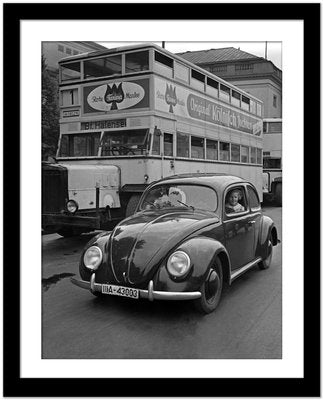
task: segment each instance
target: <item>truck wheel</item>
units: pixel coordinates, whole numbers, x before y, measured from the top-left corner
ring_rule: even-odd
[[[223,275],[221,261],[217,258],[216,258],[214,266],[212,266],[207,277],[201,288],[201,297],[195,300],[194,301],[195,308],[201,313],[206,314],[213,312],[219,304],[221,296],[223,285]]]
[[[278,183],[275,188],[275,202],[277,206],[281,207],[282,205],[282,184],[280,183]]]
[[[138,203],[141,196],[139,194],[135,194],[131,196],[127,204],[126,209],[126,217],[128,217],[134,214],[136,208]]]

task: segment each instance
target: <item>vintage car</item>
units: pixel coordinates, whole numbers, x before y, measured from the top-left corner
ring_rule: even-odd
[[[89,291],[95,295],[114,295],[128,297],[134,299],[145,298],[151,300],[192,300],[201,313],[210,313],[218,306],[224,284],[230,284],[239,276],[258,264],[260,269],[267,269],[271,263],[273,248],[278,242],[277,230],[271,218],[263,214],[256,189],[252,184],[238,177],[224,174],[185,174],[165,178],[150,185],[143,194],[138,204],[135,214],[123,220],[111,231],[98,234],[87,245],[82,254],[79,267],[81,279],[71,279],[74,284]]]

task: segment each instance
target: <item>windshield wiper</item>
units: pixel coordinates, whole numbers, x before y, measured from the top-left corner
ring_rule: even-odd
[[[187,207],[187,208],[191,208],[194,212],[195,208],[191,205],[188,205],[181,201],[178,200],[176,201],[183,205]]]

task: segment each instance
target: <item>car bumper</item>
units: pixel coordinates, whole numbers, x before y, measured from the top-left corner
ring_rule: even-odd
[[[156,300],[189,300],[196,299],[201,297],[201,293],[197,291],[198,292],[180,292],[158,291],[153,290],[153,281],[151,280],[148,285],[148,290],[141,289],[137,289],[139,292],[139,297],[147,299],[151,301]],[[102,293],[102,284],[95,282],[95,276],[94,272],[91,276],[91,281],[87,281],[71,278],[71,282],[77,286],[91,291],[92,292],[97,292]]]

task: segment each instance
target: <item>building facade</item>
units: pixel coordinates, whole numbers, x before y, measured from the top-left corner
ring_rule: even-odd
[[[180,53],[178,55],[195,64],[211,72],[225,80],[235,85],[263,101],[264,105],[264,111],[263,118],[282,118],[282,71],[278,68],[270,61],[232,47],[226,48],[214,49]]]

